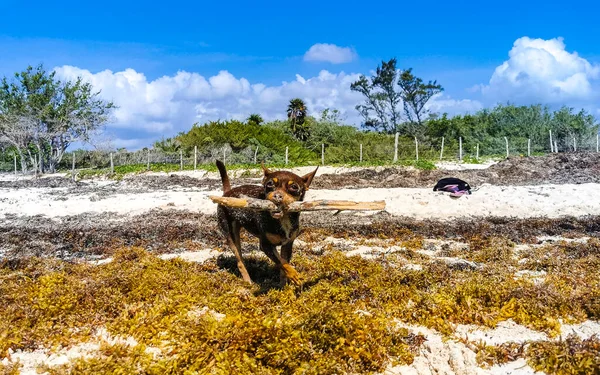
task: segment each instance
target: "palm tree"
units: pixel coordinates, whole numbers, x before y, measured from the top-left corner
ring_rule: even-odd
[[[291,130],[294,135],[297,139],[304,140],[307,136],[307,129],[304,127],[302,127],[305,121],[307,113],[306,105],[302,99],[298,98],[295,98],[290,100],[287,110],[287,115],[290,122]]]
[[[253,123],[257,125],[259,125],[264,122],[264,119],[258,114],[254,113],[249,116],[246,121],[249,123]]]

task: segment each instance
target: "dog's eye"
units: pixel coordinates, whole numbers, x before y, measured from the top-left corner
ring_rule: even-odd
[[[268,188],[273,188],[275,185],[273,181],[271,180],[269,180],[266,184],[265,186]]]
[[[296,192],[300,190],[300,189],[298,185],[294,183],[289,186],[289,190],[293,192]]]

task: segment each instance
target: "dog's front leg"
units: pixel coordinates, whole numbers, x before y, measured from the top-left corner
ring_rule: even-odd
[[[297,285],[301,285],[301,277],[299,273],[289,264],[289,262],[283,255],[288,256],[291,260],[291,243],[289,244],[290,246],[289,250],[285,250],[285,245],[282,246],[282,252],[282,256],[277,252],[276,247],[269,242],[266,238],[260,240],[261,250],[277,265],[280,270],[280,274],[282,274],[286,279],[291,281]]]
[[[293,240],[291,240],[281,246],[281,258],[287,262],[287,263],[291,263],[293,244]],[[282,268],[280,271],[280,283],[282,287],[286,285],[288,280],[287,276],[284,270]]]

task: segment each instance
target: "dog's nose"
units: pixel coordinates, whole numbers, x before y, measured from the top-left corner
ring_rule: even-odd
[[[275,192],[272,197],[272,200],[276,203],[282,203],[283,201],[283,194],[280,192]]]

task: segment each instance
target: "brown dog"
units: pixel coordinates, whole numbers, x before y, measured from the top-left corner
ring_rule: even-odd
[[[302,201],[318,169],[302,177],[288,171],[270,171],[262,165],[264,175],[262,185],[243,185],[232,189],[229,180],[224,164],[217,159],[216,164],[219,170],[223,185],[223,196],[228,197],[266,199],[276,204],[280,210],[276,212],[244,210],[218,205],[217,214],[219,225],[236,257],[238,268],[244,280],[253,283],[244,264],[241,253],[240,232],[241,228],[245,228],[251,234],[259,238],[261,250],[280,268],[280,279],[283,286],[288,279],[298,286],[301,282],[300,275],[289,263],[291,259],[293,243],[299,232],[299,213],[286,211],[289,204],[296,201]],[[281,246],[281,254],[277,253],[276,246]]]

